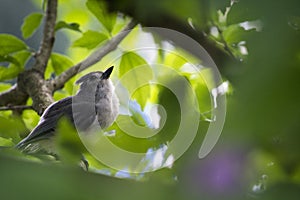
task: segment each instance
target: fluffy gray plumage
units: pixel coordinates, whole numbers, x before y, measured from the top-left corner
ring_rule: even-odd
[[[69,119],[78,131],[88,131],[97,123],[103,129],[104,129],[111,125],[117,117],[119,104],[118,99],[114,91],[114,87],[109,77],[114,67],[110,67],[104,72],[96,71],[98,72],[92,72],[84,76],[77,80],[76,84],[80,84],[80,88],[76,95],[65,98],[50,105],[43,113],[37,126],[32,130],[30,134],[19,143],[17,144],[17,148],[21,149],[29,153],[34,153],[41,150],[49,153],[56,154],[53,149],[52,137],[55,133],[58,121],[63,116]]]

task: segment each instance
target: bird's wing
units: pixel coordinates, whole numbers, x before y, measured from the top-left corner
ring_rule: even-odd
[[[46,109],[41,117],[39,122],[37,126],[31,131],[31,133],[18,144],[17,147],[21,147],[25,145],[26,144],[33,142],[37,140],[41,140],[42,139],[51,137],[54,133],[58,120],[66,113],[71,113],[72,111],[72,106],[71,108],[72,103],[72,99],[73,98],[70,97],[63,99],[52,104]]]
[[[38,124],[31,132],[31,133],[18,144],[17,147],[21,147],[27,144],[40,140],[50,138],[54,134],[59,119],[64,116],[68,118],[73,124],[75,120],[75,123],[76,128],[83,130],[87,129],[94,121],[96,117],[93,113],[96,107],[92,103],[83,101],[79,102],[72,102],[72,97],[68,97],[52,104],[46,109],[42,116]]]

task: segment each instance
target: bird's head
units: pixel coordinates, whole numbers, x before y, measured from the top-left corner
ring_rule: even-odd
[[[75,82],[77,83],[75,84],[89,84],[98,83],[98,82],[107,80],[110,76],[113,70],[113,66],[109,68],[104,72],[98,71],[89,73],[83,76]]]
[[[113,66],[104,71],[105,72],[98,71],[89,73],[83,76],[75,82],[77,83],[75,84],[80,84],[80,88],[79,92],[89,93],[95,91],[95,89],[100,90],[109,90],[112,88],[112,84],[109,78],[113,70]]]

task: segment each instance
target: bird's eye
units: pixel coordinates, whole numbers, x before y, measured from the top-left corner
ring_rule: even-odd
[[[91,76],[91,80],[96,80],[98,78],[95,76]]]

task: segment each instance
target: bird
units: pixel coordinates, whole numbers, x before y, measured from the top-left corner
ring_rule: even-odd
[[[86,132],[93,130],[93,126],[98,125],[101,129],[105,129],[111,125],[115,120],[118,114],[119,106],[119,101],[112,82],[109,78],[114,68],[113,66],[103,72],[99,71],[92,72],[85,75],[78,79],[75,83],[81,85],[78,91],[74,96],[70,96],[55,102],[46,108],[37,125],[28,135],[16,145],[16,148],[26,153],[31,154],[43,152],[53,155],[57,155],[58,154],[53,140],[57,130],[57,126],[60,119],[63,117],[67,118],[76,129],[81,132]]]

